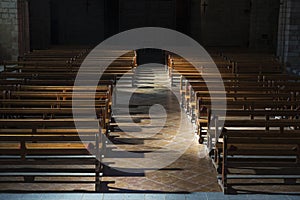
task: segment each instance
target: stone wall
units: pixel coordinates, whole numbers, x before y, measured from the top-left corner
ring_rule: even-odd
[[[249,47],[262,48],[265,46],[277,47],[277,54],[283,62],[287,63],[291,68],[300,70],[300,0],[252,0],[252,7],[248,8],[248,0],[238,1],[230,1],[218,0],[191,0],[191,18],[190,25],[191,31],[191,36],[202,44],[205,44],[205,35],[211,36],[213,41],[227,41],[231,44],[235,43],[227,38],[237,38],[237,41],[241,41],[241,44],[245,44],[247,35],[240,34],[244,31],[249,33]],[[0,60],[7,59],[17,59],[18,53],[18,7],[17,0],[0,0]],[[103,37],[103,33],[92,29],[90,30],[87,27],[76,26],[80,21],[74,19],[74,23],[68,28],[61,20],[58,25],[63,24],[58,29],[66,29],[73,34],[64,36],[67,38],[81,38],[83,34],[78,30],[89,30],[88,32],[94,32],[97,37]],[[98,16],[90,15],[97,12],[91,8],[99,8],[93,4],[97,1],[90,1],[90,8],[84,8],[87,16],[99,19],[98,21],[104,21],[103,16],[103,10],[97,10]],[[226,14],[220,19],[231,22],[230,16],[237,22],[235,27],[228,24],[224,27],[222,22],[222,26],[217,23],[220,17],[215,20],[210,20],[211,16],[216,16],[222,14],[222,12]],[[204,22],[209,22],[212,21],[216,24],[212,27],[213,33],[208,31],[209,34],[203,34],[204,30],[210,30],[209,27],[202,26]],[[249,25],[250,31],[246,31],[247,25],[246,19],[250,19]],[[205,2],[208,2],[205,13],[202,4]],[[280,1],[280,11],[278,17],[278,1]],[[58,31],[59,34],[68,33],[68,31]],[[102,22],[95,27],[104,27]],[[224,30],[228,30],[230,34],[226,36]],[[60,34],[58,40],[64,40]],[[245,24],[245,27],[240,27],[239,24]],[[247,16],[249,8],[250,14],[249,18]],[[218,36],[223,34],[225,39]],[[71,17],[74,13],[69,13]],[[220,28],[220,32],[215,30]],[[52,2],[61,2],[58,0]],[[278,22],[278,31],[276,29]],[[217,45],[223,45],[218,42]],[[237,20],[237,15],[240,18]],[[217,35],[214,39],[214,34]],[[24,40],[29,40],[24,37]],[[277,46],[275,44],[277,39]]]
[[[240,46],[261,49],[263,48],[275,50],[277,45],[277,33],[279,6],[279,0],[199,0],[191,0],[191,36],[202,44],[204,45],[221,46]]]
[[[300,1],[298,0],[292,0],[291,3],[291,11],[288,30],[289,32],[288,51],[286,60],[288,64],[292,67],[297,69],[300,70]]]
[[[251,0],[251,10],[250,33],[249,44],[250,48],[263,49],[270,49],[275,50],[277,45],[278,18],[279,12],[279,4],[280,0]]]
[[[1,0],[0,3],[0,60],[9,59],[17,59],[18,55],[18,28],[17,7],[17,0]]]
[[[281,3],[279,22],[278,41],[278,45],[277,54],[283,62],[287,63],[288,70],[298,73],[300,72],[300,0],[282,0]]]

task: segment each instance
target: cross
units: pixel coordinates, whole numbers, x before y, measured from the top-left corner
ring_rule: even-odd
[[[205,1],[202,5],[204,13],[206,13],[206,9],[208,6],[208,5]]]

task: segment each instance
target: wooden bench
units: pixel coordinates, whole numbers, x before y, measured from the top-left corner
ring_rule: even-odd
[[[292,130],[288,127],[299,127],[300,121],[298,120],[233,120],[231,121],[225,120],[225,127],[241,127],[242,129],[237,130],[223,129],[222,135],[223,142],[218,144],[216,149],[222,150],[222,158],[220,158],[222,163],[221,174],[219,177],[221,185],[225,193],[230,193],[235,192],[230,182],[230,181],[234,179],[234,185],[238,185],[237,180],[250,179],[264,179],[266,183],[266,179],[283,179],[285,184],[295,183],[295,180],[300,178],[300,167],[299,163],[300,153],[299,149],[300,145],[300,134],[299,130]],[[280,130],[259,130],[260,127],[266,129],[267,127],[272,128],[277,128]],[[247,127],[256,127],[256,129],[249,130]],[[268,183],[272,186],[272,181]]]
[[[87,105],[96,105],[96,115],[104,121],[102,125],[105,129],[109,129],[109,124],[111,116],[112,94],[112,88],[109,84],[104,86],[90,87],[81,86],[83,87],[67,86],[13,86],[9,87],[5,86],[1,89],[8,89],[3,91],[2,94],[3,94],[1,103],[4,107],[1,112],[3,117],[10,117],[14,114],[20,117],[30,113],[38,116],[54,118],[56,116],[64,116],[62,115],[72,116],[72,103],[75,103],[76,109],[78,111],[82,109],[88,114],[93,109],[85,105],[83,105],[94,99],[97,100]]]
[[[99,85],[95,87],[85,86],[43,86],[21,85],[10,85],[0,86],[0,91],[1,89],[4,93],[8,93],[6,98],[11,99],[13,94],[15,96],[17,91],[19,95],[23,94],[25,95],[25,93],[29,95],[31,92],[35,93],[39,92],[40,94],[49,93],[49,95],[56,93],[58,97],[59,96],[63,95],[64,92],[68,97],[73,92],[77,92],[74,94],[78,94],[80,93],[89,95],[94,92],[95,92],[95,94],[107,93],[106,98],[111,106],[112,102],[113,86],[111,82],[103,82],[99,84],[105,84],[103,85]]]
[[[259,74],[264,73],[273,74],[277,73],[278,74],[282,74],[285,70],[284,65],[280,63],[278,59],[273,55],[268,53],[261,53],[245,52],[241,53],[233,52],[235,53],[226,52],[226,51],[221,54],[225,58],[223,59],[229,60],[235,63],[234,66],[234,73],[245,73],[249,74],[252,73]]]
[[[23,81],[26,83],[31,81],[36,82],[40,81],[40,82],[48,80],[64,80],[62,81],[70,80],[74,82],[77,76],[77,72],[66,72],[62,73],[54,72],[41,72],[37,73],[23,72],[16,73],[12,72],[3,72],[1,73],[0,74],[0,81],[14,81],[14,79],[18,79]],[[133,85],[134,85],[134,81],[135,73],[130,70],[113,70],[111,71],[105,71],[102,75],[100,80],[98,80],[98,77],[95,77],[95,72],[86,72],[85,71],[84,76],[88,77],[87,81],[113,80],[115,82],[121,78],[122,78],[125,73],[126,73],[126,78],[131,80],[132,84]],[[97,80],[93,80],[93,78],[97,78]]]
[[[270,86],[262,81],[258,81],[256,79],[245,81],[238,78],[229,79],[225,79],[223,83],[225,88],[222,87],[218,80],[211,79],[216,82],[212,82],[208,77],[206,80],[202,79],[194,80],[191,82],[187,82],[181,85],[185,85],[181,90],[181,99],[182,105],[191,115],[192,119],[194,119],[193,111],[197,105],[197,99],[199,98],[206,97],[208,92],[208,85],[210,88],[210,93],[214,94],[218,91],[222,92],[223,88],[225,91],[227,96],[231,93],[249,93],[249,99],[251,96],[255,96],[255,93],[266,93],[264,94],[271,93],[275,94],[278,93],[286,93],[282,96],[290,96],[286,94],[291,93],[290,97],[285,98],[295,99],[299,92],[299,87],[296,85],[288,87],[287,86],[283,87],[279,87],[274,85]]]
[[[93,84],[93,80],[85,80],[85,86],[79,87],[73,86],[79,67],[87,54],[90,50],[79,50],[61,49],[57,50],[35,51],[22,57],[20,61],[5,63],[17,65],[13,67],[7,67],[4,72],[0,73],[1,90],[0,109],[0,157],[1,169],[0,176],[11,176],[24,177],[25,181],[33,182],[35,177],[53,176],[58,177],[95,177],[96,191],[100,191],[100,179],[102,175],[102,166],[100,162],[103,153],[99,150],[105,147],[105,142],[102,138],[103,134],[107,134],[110,122],[113,87],[117,80],[126,73],[133,76],[136,65],[136,54],[132,51],[115,60],[107,69],[96,87],[88,87],[89,83]],[[72,108],[75,102],[76,112],[83,115],[76,118],[76,122],[82,125],[79,130],[75,127]],[[94,75],[98,70],[98,65],[84,73]],[[95,104],[93,119],[90,119],[91,105]],[[91,59],[99,60],[112,59],[108,57],[96,57]],[[16,166],[10,169],[10,165]],[[85,168],[81,169],[84,164]]]
[[[65,49],[59,50],[51,49],[49,50],[35,51],[31,53],[24,56],[21,61],[16,62],[12,61],[4,62],[7,64],[15,64],[18,66],[11,67],[4,72],[0,73],[0,78],[5,80],[10,79],[27,79],[38,80],[36,79],[44,80],[48,79],[52,80],[57,79],[63,80],[68,79],[75,80],[78,70],[85,57],[89,51],[88,49],[81,50],[77,50]],[[137,64],[136,59],[136,55],[135,51],[120,51],[124,54],[108,66],[102,77],[110,77],[114,80],[120,79],[127,72],[127,76],[131,76],[132,81],[132,85],[134,85],[134,69]],[[99,56],[91,59],[100,60],[113,59],[109,57],[110,53],[106,52],[104,57]],[[95,66],[94,68],[87,68],[90,70],[85,73],[85,75],[91,72],[91,76],[98,72],[99,66]],[[66,60],[64,59],[69,58]]]
[[[7,99],[3,100],[0,100],[0,115],[3,118],[23,118],[27,117],[38,116],[43,119],[49,119],[67,117],[73,117],[73,109],[76,109],[77,114],[80,113],[84,116],[84,114],[89,115],[95,113],[97,117],[101,120],[101,125],[104,129],[108,130],[110,126],[111,116],[111,107],[110,103],[108,99],[100,100],[95,101],[97,102],[92,102],[85,100],[40,100],[34,99],[18,100]],[[94,103],[95,108],[90,107]]]
[[[101,136],[101,132],[99,128],[99,120],[93,119],[76,119],[77,122],[86,124],[84,128],[78,129],[75,128],[73,119],[49,119],[45,120],[41,119],[0,119],[0,157],[1,169],[0,176],[15,176],[24,177],[26,182],[33,182],[35,177],[51,176],[56,177],[95,177],[95,187],[98,192],[100,188],[100,182],[102,167],[100,161],[100,149],[102,145]],[[88,165],[84,169],[77,165]],[[66,166],[61,168],[57,166]],[[78,132],[81,134],[79,138]]]
[[[282,92],[276,87],[266,87],[262,84],[250,82],[242,83],[236,83],[230,82],[228,83],[224,82],[224,87],[218,82],[209,82],[205,83],[192,83],[186,90],[186,91],[182,93],[182,101],[184,106],[189,113],[193,115],[193,112],[189,112],[195,109],[197,99],[195,94],[198,93],[210,92],[212,93],[219,92],[221,93],[222,91],[227,94],[234,93],[244,93],[248,92],[249,94],[252,93],[272,93],[274,94]]]
[[[167,62],[169,73],[172,81],[173,83],[173,76],[179,76],[176,74],[187,75],[191,75],[199,73],[187,60],[179,56],[174,54],[168,53]],[[201,73],[212,73],[210,72],[216,73],[217,71],[216,72],[217,69],[221,73],[233,73],[234,67],[234,63],[230,61],[226,60],[222,57],[218,55],[212,55],[213,64],[217,66],[218,69],[211,68],[211,62],[207,61],[199,60],[199,58],[198,57],[195,61],[194,57],[189,59],[193,61],[193,63],[196,63],[201,66]]]
[[[24,85],[43,86],[73,86],[74,84],[74,79],[67,79],[69,80],[63,79],[40,79],[20,78],[14,79],[16,78],[11,79],[10,78],[6,79],[0,79],[0,84],[2,85],[15,86]],[[104,74],[98,83],[98,85],[115,85],[117,80],[115,76],[110,75],[106,74],[107,75]],[[85,85],[94,85],[95,81],[91,80],[85,80]]]
[[[9,67],[4,68],[7,69],[4,71],[10,72],[14,71],[19,72],[30,72],[34,73],[43,72],[72,72],[72,71],[76,72],[80,69],[80,64],[79,66],[62,62],[61,63],[57,62],[52,62],[48,61],[49,63],[28,62],[27,60],[28,63],[24,62],[16,62],[17,66],[7,68]],[[134,68],[133,65],[132,61],[120,61],[118,62],[113,62],[109,67],[108,65],[107,70],[130,70]],[[90,72],[91,70],[95,71],[99,70],[99,66],[92,67],[94,68],[89,67]],[[10,62],[11,65],[14,62]]]
[[[296,116],[298,112],[300,105],[300,101],[291,101],[281,100],[275,101],[273,100],[256,99],[252,100],[244,100],[234,101],[228,100],[226,103],[226,111],[217,110],[223,108],[224,103],[222,100],[221,102],[215,101],[214,112],[217,113],[226,113],[229,117],[234,116],[236,117],[240,115],[240,117],[245,116],[249,116],[252,120],[256,116],[264,116],[262,115],[270,116],[277,113],[279,117],[281,113],[290,112],[294,112],[294,116]],[[197,132],[199,136],[199,143],[203,143],[206,132],[210,123],[212,111],[211,102],[210,98],[209,100],[204,100],[200,101],[198,106],[195,112]]]
[[[199,102],[200,101],[212,98],[213,97],[215,101],[219,100],[220,99],[226,102],[226,101],[251,100],[285,100],[295,100],[299,97],[298,96],[287,91],[288,92],[282,91],[273,91],[266,88],[261,87],[261,88],[256,90],[252,89],[246,90],[248,89],[232,89],[232,91],[230,87],[227,91],[218,90],[220,91],[206,91],[204,90],[195,92],[195,94],[193,98],[191,98],[187,99],[189,108],[188,108],[191,116],[194,120],[195,114],[196,112],[197,114],[196,108],[198,108]]]
[[[208,135],[208,148],[216,149],[214,159],[215,163],[224,167],[219,168],[221,184],[224,189],[225,193],[232,192],[231,187],[235,185],[227,180],[238,179],[249,179],[253,178],[272,179],[283,179],[287,183],[294,183],[295,178],[300,178],[299,161],[299,146],[300,142],[299,131],[300,124],[299,117],[299,77],[291,76],[284,73],[284,66],[273,56],[267,53],[256,53],[248,51],[241,51],[234,48],[225,48],[225,52],[220,54],[216,53],[215,49],[212,51],[215,56],[221,55],[226,63],[234,63],[232,75],[221,71],[226,93],[226,98],[218,86],[214,88],[213,77],[212,80],[207,72],[205,82],[202,74],[194,75],[188,73],[196,71],[183,59],[177,58],[173,59],[169,58],[168,65],[177,64],[183,75],[180,81],[180,88],[182,100],[182,105],[192,116],[195,111],[196,125],[205,127]],[[212,116],[211,103],[214,100],[214,114],[227,113],[226,118],[223,116]],[[246,173],[252,169],[257,173],[245,174],[233,170],[243,170],[247,168]],[[223,132],[218,125],[218,124],[225,120]],[[227,110],[219,110],[223,108],[224,100],[227,106]],[[219,141],[215,140],[220,132],[222,133]],[[223,147],[224,143],[227,143],[226,152]],[[235,74],[239,72],[246,73],[253,73],[251,74]],[[209,85],[212,91],[208,92],[207,85]],[[223,135],[226,134],[226,138],[223,144]],[[227,160],[223,163],[223,157]],[[260,167],[266,168],[263,171]],[[288,137],[284,138],[287,133]]]

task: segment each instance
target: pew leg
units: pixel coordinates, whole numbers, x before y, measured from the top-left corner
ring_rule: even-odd
[[[198,139],[199,144],[203,144],[204,142],[204,133],[202,127],[203,127],[201,123],[200,122],[197,128],[197,133],[199,136],[199,141]]]
[[[204,138],[200,135],[198,142],[199,144],[203,144],[204,142]]]
[[[199,137],[198,142],[199,144],[203,144],[204,140],[201,133],[201,129],[199,125],[195,126],[198,128],[196,128],[197,130],[197,134]]]
[[[102,167],[101,162],[97,160],[96,162],[96,166],[94,167],[96,167],[95,172],[95,190],[96,192],[100,192],[102,191],[101,182],[101,176],[100,172],[102,171],[101,169]]]
[[[292,185],[296,184],[297,180],[298,179],[294,179],[290,178],[288,179],[284,179],[284,184],[288,185]]]
[[[224,194],[237,194],[237,191],[234,189],[229,185],[227,185],[227,186],[223,188]]]
[[[220,156],[219,151],[217,147],[216,148],[214,151],[214,161],[218,166],[219,164],[219,160],[220,162],[219,156],[219,154]]]
[[[24,177],[24,182],[29,183],[33,183],[35,179],[35,176],[24,176],[23,179]]]

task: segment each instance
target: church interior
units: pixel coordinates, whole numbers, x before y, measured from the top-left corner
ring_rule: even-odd
[[[64,0],[0,0],[0,199],[35,199],[44,200],[61,199],[102,200],[127,199],[202,200],[233,199],[287,199],[300,199],[300,0]]]

